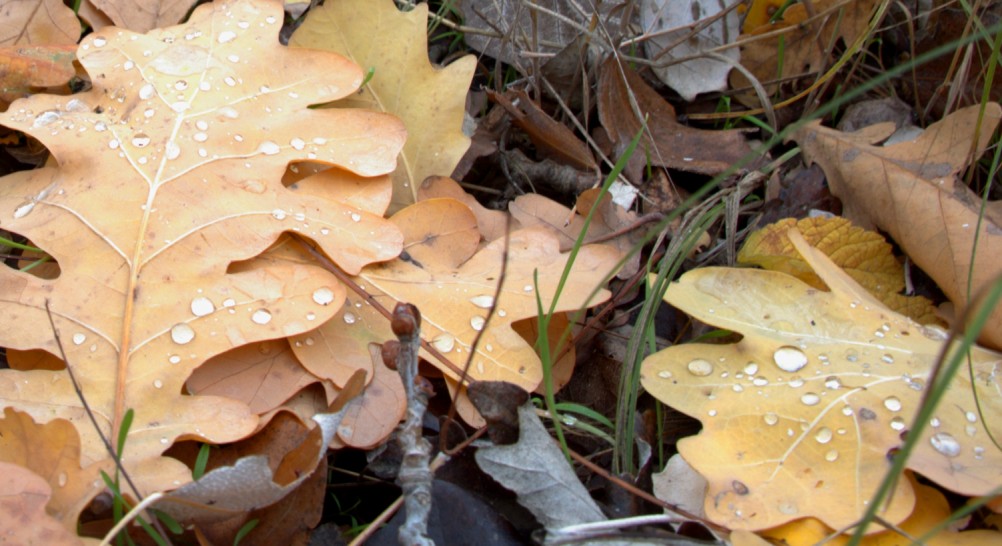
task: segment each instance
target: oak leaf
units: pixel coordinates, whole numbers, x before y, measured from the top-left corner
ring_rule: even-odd
[[[703,422],[703,431],[678,443],[679,453],[709,481],[704,507],[708,518],[731,529],[762,530],[798,518],[813,517],[836,529],[852,525],[861,515],[890,466],[888,454],[902,446],[902,434],[920,434],[911,420],[918,408],[946,336],[941,329],[919,325],[883,306],[816,249],[811,248],[794,229],[788,235],[832,292],[822,292],[782,272],[709,267],[688,272],[669,287],[664,300],[700,320],[742,334],[742,340],[732,345],[689,344],[672,347],[647,358],[642,365],[642,385],[658,399]],[[931,423],[926,423],[907,466],[944,487],[965,495],[984,495],[1002,482],[1002,453],[992,444],[985,423],[998,438],[1002,401],[999,396],[1002,355],[976,347],[971,350],[973,378],[964,373],[955,376]],[[915,496],[910,483],[900,480],[882,517],[897,524],[911,513]],[[983,415],[973,398],[976,391]]]
[[[373,70],[371,78],[361,91],[337,102],[336,107],[364,108],[392,113],[403,121],[409,135],[393,175],[393,198],[390,212],[394,212],[414,202],[423,179],[432,175],[450,176],[470,144],[470,139],[462,131],[467,91],[476,65],[475,56],[467,55],[442,68],[433,67],[427,58],[427,36],[428,6],[420,3],[408,12],[400,12],[391,0],[338,0],[313,9],[289,41],[292,46],[318,48],[342,54],[366,69]]]
[[[75,45],[30,46],[0,47],[0,100],[7,101],[26,96],[33,87],[49,87],[65,84],[76,74],[73,66]]]
[[[0,46],[30,45],[37,46],[75,44],[80,37],[81,27],[73,11],[60,0],[6,0],[0,13]]]
[[[0,461],[0,489],[3,493],[0,497],[0,534],[5,542],[12,544],[43,544],[55,546],[73,546],[84,544],[78,537],[66,529],[54,518],[46,512],[46,504],[51,494],[51,486],[45,479],[22,466]]]
[[[818,289],[826,289],[822,281],[795,249],[787,236],[789,229],[795,226],[810,244],[827,255],[854,280],[892,310],[908,316],[921,324],[939,324],[932,302],[923,296],[906,296],[899,293],[905,288],[904,270],[893,254],[892,248],[879,233],[861,229],[842,217],[815,217],[798,220],[785,219],[769,225],[749,235],[738,255],[738,263],[756,265],[766,269],[788,273]]]
[[[844,204],[844,216],[863,228],[877,227],[896,241],[907,255],[932,278],[959,310],[967,306],[969,294],[976,294],[1002,271],[997,257],[1002,254],[1002,217],[995,202],[988,205],[983,221],[979,222],[981,201],[957,176],[958,172],[983,153],[1002,116],[1002,110],[996,102],[985,105],[983,120],[978,105],[962,109],[931,125],[916,140],[882,147],[871,144],[886,134],[886,124],[880,124],[852,133],[844,133],[812,122],[794,134],[807,162],[819,164],[825,172],[830,189]],[[1002,349],[1002,309],[1001,305],[995,311],[981,334],[981,343]]]
[[[93,6],[112,21],[116,26],[138,32],[145,32],[160,27],[165,27],[179,23],[189,11],[196,2],[192,0],[88,0]]]
[[[239,346],[301,333],[332,317],[340,305],[338,280],[318,266],[299,263],[228,272],[228,264],[261,254],[285,231],[295,230],[310,238],[344,270],[356,274],[364,265],[398,255],[401,242],[399,230],[378,215],[338,201],[297,193],[280,183],[288,162],[310,161],[339,166],[364,177],[390,172],[405,135],[401,124],[390,116],[358,110],[308,108],[352,93],[363,80],[360,68],[333,53],[284,48],[277,41],[283,17],[280,5],[260,0],[235,0],[198,7],[185,25],[138,34],[108,26],[86,37],[78,50],[79,61],[93,77],[93,89],[70,97],[38,95],[15,102],[0,122],[40,139],[59,165],[8,175],[0,186],[0,227],[28,238],[59,262],[59,278],[47,280],[7,268],[0,269],[0,345],[16,349],[40,349],[59,355],[49,323],[50,315],[62,340],[68,362],[104,434],[115,439],[126,409],[136,411],[123,459],[143,494],[176,487],[191,480],[187,466],[161,455],[176,439],[195,439],[216,443],[236,440],[255,430],[257,418],[244,403],[219,396],[184,395],[183,386],[191,371],[211,357]],[[65,370],[0,371],[0,403],[28,413],[41,424],[63,418],[74,425],[81,438],[80,465],[92,472],[111,469],[111,459],[84,411]],[[77,506],[80,499],[55,488],[52,501]],[[93,496],[102,484],[89,481],[83,496]]]

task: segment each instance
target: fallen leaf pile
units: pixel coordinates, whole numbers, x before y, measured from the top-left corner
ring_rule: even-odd
[[[437,73],[424,58],[424,12],[399,13],[390,2],[381,3],[380,30],[420,50],[410,59],[367,57],[351,44],[346,52],[377,69],[365,95],[357,96],[364,69],[337,53],[279,45],[282,7],[266,0],[233,0],[198,7],[186,24],[139,34],[109,25],[85,37],[76,55],[93,82],[90,91],[66,96],[37,94],[13,103],[0,122],[40,140],[52,153],[52,166],[8,175],[0,186],[0,228],[26,238],[55,261],[42,269],[0,271],[4,327],[0,338],[13,369],[0,371],[0,398],[7,410],[0,427],[13,427],[0,441],[0,460],[42,476],[51,493],[39,491],[49,515],[73,532],[80,512],[105,486],[98,473],[114,473],[113,461],[100,436],[118,438],[127,411],[135,412],[121,460],[143,495],[174,490],[162,508],[186,520],[228,517],[270,504],[306,482],[330,442],[370,448],[384,440],[397,424],[406,406],[399,377],[382,364],[378,345],[393,337],[384,318],[355,295],[284,232],[296,233],[386,308],[406,299],[421,308],[427,340],[447,362],[426,354],[455,382],[478,333],[484,333],[469,372],[474,379],[506,379],[532,391],[542,379],[539,359],[525,338],[532,329],[514,322],[536,316],[537,295],[548,308],[568,260],[552,230],[540,227],[514,231],[509,237],[484,242],[471,206],[451,198],[425,199],[384,220],[393,193],[404,191],[401,204],[415,201],[423,177],[450,171],[469,143],[459,130],[467,62]],[[555,311],[571,311],[609,296],[598,288],[622,255],[610,246],[587,245],[580,250]],[[195,484],[181,453],[192,440],[222,445],[244,439],[239,456]],[[456,122],[450,140],[426,131],[444,120]],[[223,492],[218,483],[252,483],[265,489]],[[363,396],[332,418],[358,385],[368,383]],[[507,255],[509,273],[496,301],[499,270]],[[405,122],[421,135],[405,148]],[[402,113],[405,121],[357,106]],[[406,93],[401,82],[427,91]],[[425,107],[453,103],[436,114]],[[204,534],[224,532],[208,522]],[[399,156],[406,169],[393,174]],[[81,386],[77,396],[69,371]]]

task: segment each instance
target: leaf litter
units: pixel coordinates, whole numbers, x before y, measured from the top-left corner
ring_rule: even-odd
[[[43,311],[48,303],[72,368],[104,434],[117,434],[125,408],[135,411],[122,461],[144,495],[164,496],[159,505],[197,527],[199,539],[225,543],[254,519],[251,543],[305,542],[321,519],[326,448],[371,450],[392,461],[391,438],[408,405],[400,377],[384,365],[386,341],[394,337],[383,313],[401,299],[417,302],[426,320],[422,370],[469,426],[484,422],[456,382],[505,379],[523,390],[545,393],[548,374],[563,398],[559,417],[572,449],[602,454],[615,409],[603,401],[621,362],[595,353],[625,354],[615,333],[630,333],[636,290],[662,246],[646,249],[617,271],[618,263],[641,240],[684,237],[684,222],[664,220],[711,176],[743,166],[701,210],[725,210],[723,223],[700,226],[703,242],[665,298],[676,308],[655,335],[675,337],[687,327],[683,312],[698,320],[687,340],[721,325],[738,335],[720,343],[680,344],[647,357],[642,385],[670,408],[659,426],[646,396],[640,399],[636,445],[652,472],[662,466],[645,445],[679,450],[657,482],[688,483],[673,517],[701,521],[720,540],[736,544],[768,538],[810,545],[855,522],[913,423],[945,333],[935,325],[955,321],[967,304],[966,266],[978,224],[975,290],[991,276],[994,202],[980,225],[977,197],[958,176],[987,148],[999,116],[997,104],[941,115],[942,103],[915,92],[941,120],[881,143],[891,130],[862,121],[853,134],[810,123],[792,134],[805,164],[818,163],[851,222],[801,218],[811,205],[839,207],[837,199],[774,191],[793,180],[798,166],[751,155],[757,128],[728,109],[763,101],[749,97],[745,76],[758,78],[778,105],[765,105],[767,122],[778,129],[801,114],[784,109],[810,91],[825,93],[831,60],[845,61],[869,29],[873,2],[792,4],[752,1],[737,39],[737,9],[713,5],[676,23],[653,1],[638,12],[617,4],[596,15],[564,3],[464,2],[465,27],[437,4],[398,11],[392,2],[343,1],[306,11],[290,2],[284,16],[304,20],[286,48],[278,44],[283,11],[272,1],[242,0],[201,6],[179,27],[189,7],[182,2],[151,15],[114,0],[83,1],[79,16],[93,28],[76,51],[89,89],[72,94],[66,45],[79,37],[79,25],[60,4],[50,6],[64,23],[15,22],[34,49],[18,44],[3,80],[8,99],[31,95],[3,113],[10,155],[42,165],[45,145],[54,159],[38,170],[15,172],[0,187],[0,228],[42,252],[12,247],[0,282],[7,284],[4,345],[11,370],[0,370],[0,395],[6,403],[0,457],[40,502],[22,516],[64,530],[67,543],[77,540],[78,515],[93,509],[113,464],[71,387]],[[917,537],[950,514],[940,488],[968,497],[988,493],[1000,483],[998,451],[988,434],[998,412],[997,354],[978,347],[972,351],[974,380],[958,375],[921,437],[882,517]],[[468,485],[485,473],[530,484],[518,494],[545,521],[572,497],[621,513],[635,513],[617,497],[566,476],[551,501],[537,494],[526,464],[543,451],[555,455],[545,472],[566,470],[558,448],[536,443],[504,466],[461,474],[470,501],[491,489]],[[629,197],[599,198],[596,185],[641,130],[641,144],[614,185]],[[756,234],[758,186],[769,175],[764,194],[773,211],[800,211]],[[556,284],[572,254],[575,260],[540,345],[536,302],[549,309]],[[734,258],[735,239],[751,234],[739,257],[775,271],[697,267]],[[992,541],[994,530],[950,531],[929,541]],[[200,441],[214,444],[205,478],[190,478]],[[445,38],[453,31],[488,55],[474,58]],[[871,230],[888,234],[910,261],[903,264]],[[569,322],[575,310],[597,305],[586,324]],[[591,207],[597,207],[580,250],[574,247]],[[981,341],[998,348],[993,317]],[[482,84],[511,104],[488,104]],[[545,344],[556,362],[547,370],[538,354]],[[455,439],[457,425],[425,429]],[[865,537],[863,544],[894,538],[885,530]],[[571,346],[557,345],[566,328],[573,332]],[[543,525],[552,537],[565,536],[553,522]],[[703,424],[689,432],[682,413]]]

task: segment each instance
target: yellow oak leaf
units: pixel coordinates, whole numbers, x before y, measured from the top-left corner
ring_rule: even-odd
[[[434,175],[450,176],[469,146],[470,140],[462,131],[467,91],[476,65],[475,56],[467,55],[442,68],[433,67],[427,57],[427,4],[419,4],[406,13],[398,10],[392,0],[338,0],[313,9],[289,41],[291,46],[317,48],[340,53],[373,73],[361,91],[337,102],[336,107],[355,107],[391,113],[403,120],[409,135],[393,177],[393,196],[390,212],[394,212],[416,201],[419,188],[426,177]]]
[[[890,466],[888,456],[901,446],[904,434],[921,435],[907,466],[944,487],[965,495],[984,495],[1002,483],[1002,453],[991,443],[986,424],[996,439],[1002,432],[1002,355],[976,346],[971,351],[973,378],[962,372],[953,378],[933,419],[918,430],[912,420],[926,390],[946,336],[940,328],[920,325],[886,308],[817,250],[809,246],[795,229],[788,236],[831,291],[820,291],[785,273],[750,269],[704,268],[688,272],[666,290],[665,300],[694,318],[742,334],[742,340],[731,345],[688,344],[671,347],[643,360],[642,384],[654,397],[703,422],[701,433],[678,441],[679,452],[709,483],[704,507],[708,518],[731,529],[759,530],[811,516],[836,529],[850,526],[861,516]],[[896,524],[912,513],[916,495],[910,483],[901,479],[881,517]]]
[[[232,0],[199,6],[185,25],[140,34],[105,26],[82,40],[76,57],[92,77],[93,89],[70,96],[37,95],[17,101],[0,118],[0,123],[38,138],[53,153],[53,166],[7,175],[0,183],[0,226],[45,250],[59,265],[57,278],[47,279],[9,268],[0,268],[0,346],[59,355],[49,317],[62,341],[66,358],[104,436],[116,439],[127,409],[135,411],[122,459],[142,494],[176,488],[191,480],[190,470],[178,460],[161,455],[177,440],[194,439],[215,443],[232,442],[254,431],[259,418],[243,402],[223,397],[186,394],[184,384],[194,369],[212,357],[241,346],[301,333],[334,316],[344,299],[338,279],[313,263],[289,263],[230,271],[232,263],[258,256],[288,230],[315,238],[317,246],[345,271],[356,274],[367,264],[396,257],[401,248],[401,231],[376,212],[283,186],[281,179],[289,162],[311,161],[339,167],[357,179],[392,172],[406,132],[393,116],[354,109],[310,109],[352,93],[362,80],[361,68],[331,52],[286,48],[277,41],[283,18],[281,4],[262,0]],[[83,408],[67,374],[67,369],[0,370],[0,404],[25,412],[41,424],[64,418],[80,435],[80,464],[87,472],[110,471],[114,462]],[[105,487],[100,480],[89,480],[82,491],[53,488],[53,502],[78,508]]]
[[[790,227],[796,227],[808,243],[827,255],[855,281],[883,302],[888,308],[901,313],[922,324],[939,324],[932,301],[920,296],[908,297],[900,294],[905,285],[903,268],[892,253],[892,247],[877,233],[854,226],[848,220],[838,217],[818,218],[784,219],[756,231],[749,235],[738,255],[738,263],[757,265],[766,269],[788,273],[816,288],[826,289],[824,283],[794,248],[787,235]]]

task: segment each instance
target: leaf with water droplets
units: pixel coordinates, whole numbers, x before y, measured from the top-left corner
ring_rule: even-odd
[[[476,63],[475,56],[468,55],[454,61],[446,67],[433,67],[427,57],[427,4],[418,4],[407,12],[399,11],[392,0],[338,0],[313,9],[290,39],[290,45],[334,51],[373,71],[372,77],[362,90],[338,102],[336,106],[362,108],[393,113],[402,119],[409,134],[393,177],[393,201],[390,209],[394,212],[414,202],[422,182],[431,175],[449,176],[470,145],[470,139],[462,131],[467,93]],[[378,37],[381,47],[373,47],[373,37]]]
[[[136,411],[123,459],[142,494],[174,488],[192,479],[188,467],[161,454],[180,437],[217,443],[233,441],[254,431],[259,420],[243,400],[186,393],[184,384],[194,369],[213,357],[240,347],[302,333],[335,316],[344,300],[344,289],[335,277],[318,266],[302,262],[243,264],[292,231],[311,238],[343,270],[356,274],[367,264],[395,257],[401,250],[402,234],[383,217],[371,194],[354,201],[349,187],[362,187],[372,175],[385,184],[406,135],[400,122],[388,115],[344,108],[310,109],[353,93],[363,80],[362,69],[335,53],[281,47],[278,38],[283,19],[282,6],[262,0],[234,0],[199,6],[187,24],[141,34],[107,26],[84,38],[76,55],[94,83],[90,90],[70,96],[37,95],[14,103],[0,118],[2,124],[34,136],[51,150],[56,165],[8,175],[0,186],[0,225],[48,252],[59,267],[52,280],[7,268],[0,269],[0,345],[14,349],[39,349],[58,355],[45,305],[49,307],[69,361],[104,434],[115,439],[126,409]],[[0,370],[0,403],[26,412],[40,422],[67,419],[80,434],[82,464],[93,475],[114,466],[62,368],[47,365],[44,369]],[[289,188],[281,181],[288,165],[297,161],[336,166],[344,188],[327,194],[307,178]],[[104,486],[100,480],[89,480],[82,492],[54,489],[52,501],[78,510]]]
[[[702,433],[679,441],[679,453],[710,482],[704,507],[709,518],[732,529],[759,530],[803,517],[816,517],[835,529],[857,521],[889,467],[888,455],[901,447],[903,435],[916,427],[913,421],[944,339],[940,330],[920,325],[886,308],[830,261],[822,252],[807,245],[800,233],[791,229],[788,236],[831,292],[820,291],[783,272],[709,267],[688,272],[669,287],[664,300],[700,320],[739,333],[743,338],[734,345],[688,344],[675,346],[648,357],[642,365],[642,384],[654,397],[703,422]],[[962,373],[955,377],[932,422],[923,428],[918,446],[909,461],[909,467],[945,487],[965,495],[985,495],[1002,481],[1002,456],[990,439],[984,423],[993,424],[992,433],[998,438],[1002,416],[1002,355],[976,347],[972,352],[975,382]],[[901,480],[883,517],[897,523],[912,511],[915,496],[910,484]],[[984,415],[979,415],[972,393],[976,388]]]

